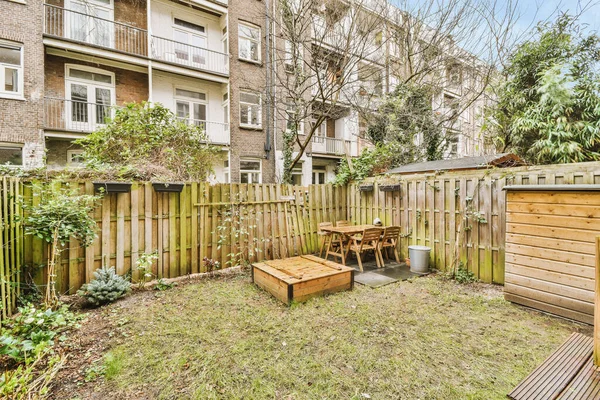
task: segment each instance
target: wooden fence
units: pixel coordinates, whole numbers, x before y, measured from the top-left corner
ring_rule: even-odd
[[[205,271],[204,258],[212,259],[227,267],[230,256],[246,249],[260,249],[249,257],[250,261],[281,258],[294,255],[312,253],[318,250],[317,226],[319,222],[332,218],[346,219],[346,188],[329,185],[313,185],[308,187],[268,184],[230,184],[210,185],[206,183],[187,183],[181,193],[156,192],[151,183],[133,183],[130,193],[107,193],[93,214],[98,226],[98,236],[93,245],[85,249],[80,247],[76,240],[72,240],[62,254],[57,274],[57,289],[63,293],[74,293],[82,284],[91,280],[94,271],[103,265],[114,266],[119,274],[131,273],[133,280],[137,279],[136,261],[142,253],[158,252],[159,257],[153,266],[153,274],[159,278],[167,278]],[[35,281],[40,287],[44,284],[47,247],[39,238],[25,237],[25,263],[35,267]],[[24,187],[24,203],[35,204],[41,200],[35,184]],[[76,188],[82,193],[94,194],[92,182],[62,182],[62,186]]]
[[[21,183],[18,179],[2,177],[0,183],[0,274],[0,320],[13,312],[16,306],[17,297],[20,293],[21,275],[21,267],[23,263],[23,240],[22,215],[22,208],[19,201],[19,197],[22,193],[23,187]]]
[[[579,184],[600,183],[600,162],[588,163],[467,171],[439,172],[427,174],[393,175],[385,178],[386,184],[400,184],[400,190],[388,192],[379,190],[382,183],[375,182],[371,191],[360,191],[359,185],[350,185],[348,192],[348,206],[349,218],[355,223],[371,223],[375,217],[380,217],[385,225],[400,225],[404,236],[400,242],[401,257],[408,256],[408,245],[423,245],[431,247],[431,264],[442,271],[462,265],[484,282],[504,283],[505,244],[505,195],[502,188],[507,185],[534,184]]]

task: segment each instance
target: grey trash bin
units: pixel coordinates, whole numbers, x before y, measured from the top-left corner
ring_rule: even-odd
[[[410,271],[414,273],[423,274],[429,273],[429,255],[432,248],[425,246],[412,245],[408,247],[409,251],[410,265]]]

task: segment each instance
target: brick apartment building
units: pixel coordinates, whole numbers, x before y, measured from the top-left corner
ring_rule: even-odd
[[[267,26],[268,7],[272,7],[272,1],[220,0],[47,0],[43,3],[23,0],[0,0],[0,157],[0,162],[28,167],[46,164],[51,168],[80,163],[82,150],[72,142],[98,128],[115,109],[126,103],[148,101],[161,103],[181,118],[204,128],[211,142],[222,149],[221,158],[214,167],[213,181],[224,182],[268,183],[277,181],[281,173],[281,134],[286,122],[277,117],[271,101],[273,88],[268,82],[269,48],[281,48],[276,28]],[[357,156],[365,145],[361,139],[359,118],[349,110],[325,120],[294,173],[294,182],[300,184],[323,183],[333,178],[340,157]],[[478,151],[473,144],[473,135],[463,135],[452,151],[464,155],[476,155]],[[381,91],[395,87],[388,67],[394,63],[386,63],[381,69]],[[460,94],[445,90],[439,107],[445,107],[444,98]],[[474,127],[475,112],[470,112],[466,117]]]

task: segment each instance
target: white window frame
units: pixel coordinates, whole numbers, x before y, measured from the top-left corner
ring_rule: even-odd
[[[290,121],[289,117],[291,113],[289,108],[294,106],[288,102],[286,105],[285,116],[286,114],[285,122],[286,132],[291,133],[291,131],[288,127]],[[304,135],[304,121],[303,119],[299,121],[299,125],[297,133],[299,135]]]
[[[227,91],[222,93],[222,105],[221,103],[223,114],[223,120],[226,133],[227,132],[229,131],[230,117],[230,108],[231,110],[229,99],[229,92]]]
[[[114,0],[110,0],[108,4],[92,0],[65,0],[65,9],[73,12],[65,14],[65,26],[64,28],[68,38],[75,40],[77,39],[71,37],[73,31],[71,31],[73,22],[72,19],[76,16],[80,16],[79,12],[73,10],[72,3],[78,3],[84,5],[87,10],[84,18],[86,18],[86,24],[95,25],[94,18],[101,18],[89,13],[89,10],[97,8],[109,12],[109,17],[105,19],[112,23],[108,30],[109,34],[109,44],[107,45],[95,43],[93,40],[84,40],[84,42],[105,47],[113,48],[115,43],[114,23]],[[90,32],[94,31],[93,25],[86,33],[86,38],[90,39]]]
[[[208,54],[206,50],[208,49],[208,38],[207,34],[208,30],[206,24],[203,24],[189,21],[188,19],[173,15],[172,20],[173,40],[175,43],[174,50],[177,50],[177,44],[179,43],[186,47],[184,51],[187,53],[188,59],[178,58],[176,51],[174,55],[176,63],[191,65],[206,66]],[[179,25],[175,23],[176,19],[204,28],[204,32]],[[178,31],[189,35],[187,43],[180,42],[175,40],[176,31]],[[204,39],[204,47],[200,46],[196,46],[190,43],[191,37],[194,35]],[[194,61],[194,56],[202,57],[203,61],[199,62]],[[196,50],[198,49],[204,49],[202,50]]]
[[[24,84],[24,47],[22,44],[8,41],[0,40],[0,47],[16,50],[19,50],[20,54],[20,65],[18,66],[11,64],[0,63],[0,98],[17,99],[24,99],[24,92],[23,88]],[[5,77],[7,68],[13,69],[17,69],[17,91],[5,91]]]
[[[224,183],[230,183],[230,176],[231,178],[230,170],[231,172],[230,165],[230,160],[229,155],[228,153],[228,157],[223,163],[224,168],[223,169],[224,179]]]
[[[254,63],[261,63],[262,56],[261,43],[261,28],[257,26],[251,24],[240,22],[239,25],[249,29],[258,30],[258,39],[251,38],[243,35],[242,30],[238,28],[238,58],[242,60]],[[241,53],[242,46],[246,45],[248,55],[251,55],[251,43],[256,41],[257,45],[257,60],[250,58],[242,57]]]
[[[291,172],[292,181],[293,183],[293,177],[296,176],[300,176],[300,182],[299,186],[302,186],[303,182],[303,175],[304,177],[303,170],[303,164],[302,162],[298,162],[294,167]]]
[[[74,156],[82,156],[85,150],[81,149],[75,149],[73,150],[67,150],[67,165],[74,166],[82,166],[84,162],[74,162],[73,160]]]
[[[284,68],[286,73],[295,73],[294,60],[294,56],[292,46],[292,41],[288,40],[289,39],[284,39]],[[297,46],[297,53],[296,60],[299,65],[299,69],[302,71],[304,70],[303,55],[302,47],[299,43]]]
[[[65,64],[65,99],[68,100],[65,109],[65,120],[67,128],[77,130],[81,130],[79,124],[83,124],[89,127],[99,126],[100,127],[106,125],[102,123],[96,123],[96,111],[92,104],[95,105],[95,97],[91,102],[88,94],[88,121],[83,123],[76,121],[72,121],[72,103],[70,86],[72,83],[86,85],[90,88],[99,88],[110,89],[111,96],[110,97],[111,116],[115,115],[113,108],[116,104],[116,77],[115,73],[97,68],[76,64]],[[107,84],[100,82],[83,79],[69,76],[71,69],[106,75],[111,77],[111,84]]]
[[[240,127],[252,129],[262,129],[262,93],[249,90],[240,90],[239,107],[239,117]],[[247,103],[242,101],[242,95],[243,93],[258,96],[259,101],[258,106],[258,119],[257,117],[258,124],[254,125],[250,123],[242,122],[242,114],[241,110],[243,105],[256,105],[253,103]],[[252,122],[252,115],[249,111],[248,116],[248,120]]]
[[[248,182],[248,184],[261,184],[262,182],[262,159],[256,158],[240,158],[239,163],[240,161],[240,183],[241,181],[241,177],[243,173],[253,174],[258,173],[258,178],[259,176],[258,182]],[[259,164],[259,170],[245,170],[241,169],[241,163],[244,162],[258,162]]]
[[[311,177],[313,184],[323,184],[326,182],[327,176],[327,171],[326,167],[314,166],[313,167]],[[320,179],[315,179],[315,177],[319,178],[320,173],[321,174],[322,174],[323,181],[322,183]],[[318,180],[319,182],[316,181]]]
[[[204,120],[205,126],[208,119],[208,114],[209,110],[208,105],[208,92],[204,90],[200,90],[195,88],[191,88],[182,86],[175,86],[173,91],[174,107],[175,113],[178,119],[177,112],[177,102],[187,102],[190,110],[193,110],[193,104],[200,104],[205,106],[206,121]],[[188,97],[181,95],[177,95],[177,89],[196,93],[203,94],[205,98],[205,100]],[[186,119],[189,125],[193,125],[195,120],[191,112]]]

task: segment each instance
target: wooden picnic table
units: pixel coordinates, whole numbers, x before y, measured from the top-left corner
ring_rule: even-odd
[[[333,235],[337,235],[338,236],[337,240],[339,244],[339,252],[333,250],[334,237],[332,237],[329,243],[325,259],[330,255],[341,257],[342,263],[344,265],[346,265],[346,255],[349,250],[344,248],[344,238],[348,238],[353,235],[361,233],[366,229],[372,228],[379,227],[383,229],[383,227],[377,226],[370,224],[364,225],[351,225],[338,227],[332,226],[326,226],[319,228],[323,231],[329,232]],[[347,247],[349,248],[350,244],[349,239]]]

